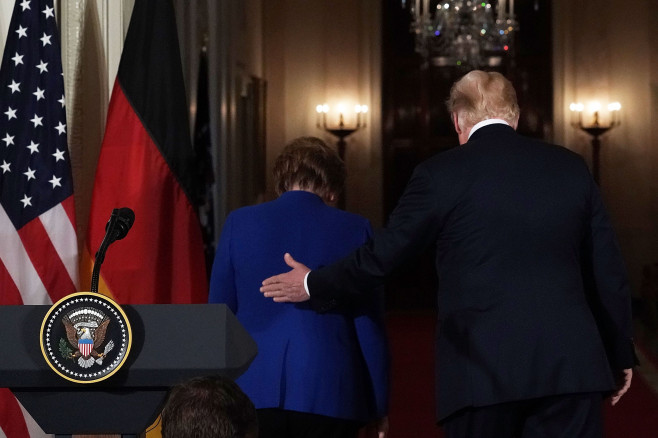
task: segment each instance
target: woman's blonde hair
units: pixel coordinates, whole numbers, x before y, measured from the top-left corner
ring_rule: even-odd
[[[452,86],[447,104],[448,110],[459,115],[460,129],[470,128],[482,120],[496,118],[504,120],[511,125],[516,126],[520,112],[515,91],[511,82],[498,72],[486,72],[478,70],[473,70],[464,76]]]

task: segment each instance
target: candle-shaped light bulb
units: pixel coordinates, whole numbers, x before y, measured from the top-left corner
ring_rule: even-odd
[[[339,113],[339,127],[343,128],[342,127],[344,126],[344,117],[345,105],[342,103],[340,103],[337,108]]]
[[[621,104],[618,102],[613,102],[608,105],[608,108],[611,114],[611,125],[614,126],[618,124],[619,122],[618,114],[621,109]]]
[[[320,104],[316,106],[317,117],[316,120],[316,124],[319,128],[321,126],[326,127],[326,114],[329,110],[329,106],[325,103],[326,104]]]
[[[572,102],[569,107],[569,108],[573,115],[571,121],[572,125],[577,126],[582,126],[582,112],[585,106],[581,103]],[[577,113],[577,118],[576,116]]]
[[[593,113],[593,126],[598,126],[599,124],[599,111],[601,110],[601,106],[600,102],[596,101],[593,101],[588,104],[588,111]]]

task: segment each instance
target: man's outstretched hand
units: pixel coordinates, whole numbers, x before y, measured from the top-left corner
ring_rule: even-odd
[[[308,267],[294,260],[290,254],[286,253],[284,256],[285,263],[293,269],[289,272],[273,276],[268,278],[263,281],[260,290],[265,296],[271,298],[276,302],[301,302],[311,299],[304,289],[304,279],[306,275],[310,270]]]

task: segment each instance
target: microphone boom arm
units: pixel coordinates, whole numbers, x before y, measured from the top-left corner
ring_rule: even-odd
[[[106,226],[106,233],[95,256],[95,261],[92,273],[91,284],[91,293],[98,293],[98,287],[101,265],[104,260],[106,252],[110,244],[125,237],[134,222],[134,212],[128,208],[122,208],[120,209],[113,209],[110,219]]]

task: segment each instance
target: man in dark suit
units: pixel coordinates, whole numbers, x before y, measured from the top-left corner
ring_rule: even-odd
[[[519,111],[513,86],[501,74],[472,71],[453,85],[448,104],[461,146],[436,155],[417,167],[387,225],[367,243],[339,262],[310,272],[287,253],[286,260],[292,271],[264,280],[261,292],[279,302],[309,300],[325,307],[368,291],[399,265],[432,244],[436,247],[436,268],[439,274],[437,356],[437,413],[448,438],[566,437],[602,437],[602,398],[610,395],[614,405],[630,386],[635,357],[632,342],[632,326],[627,276],[617,243],[597,187],[581,157],[567,149],[517,135]]]

